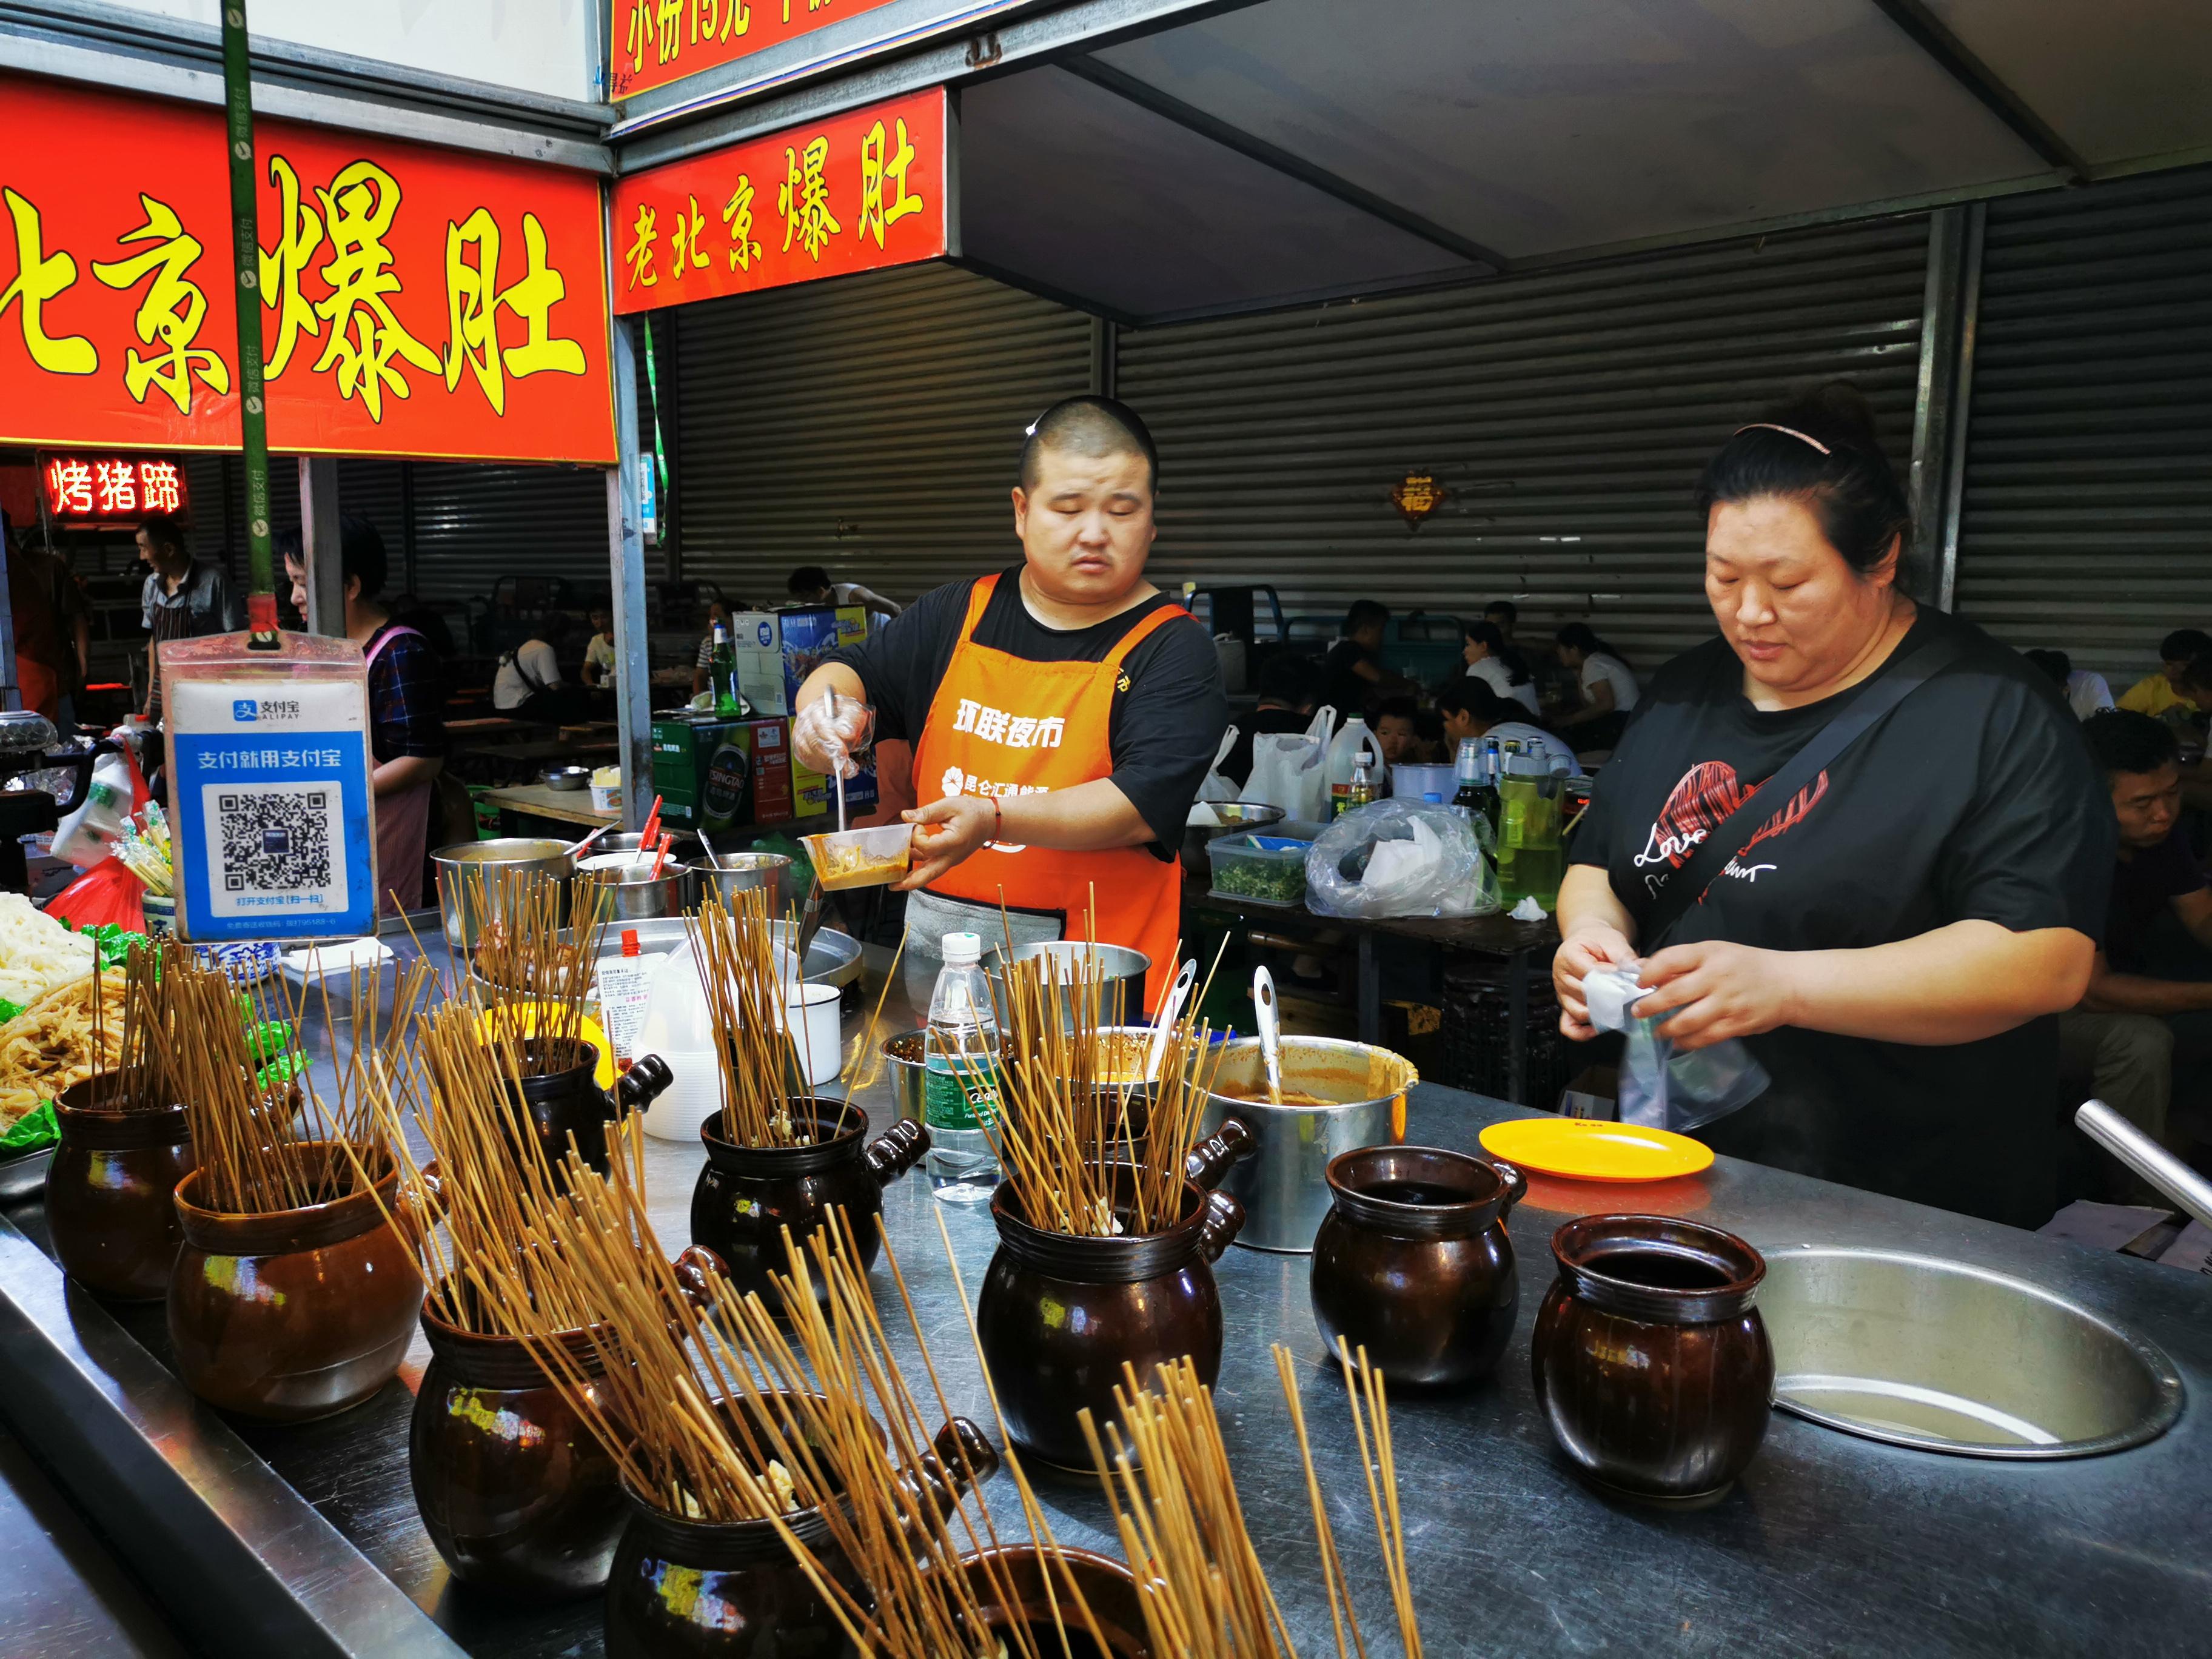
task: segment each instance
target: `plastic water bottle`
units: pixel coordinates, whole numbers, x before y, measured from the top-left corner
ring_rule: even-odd
[[[981,965],[981,940],[974,932],[944,935],[941,946],[944,962],[931,1000],[924,1044],[924,1121],[932,1139],[926,1166],[936,1198],[951,1204],[988,1201],[998,1182],[998,1167],[985,1127],[994,1123],[998,1111],[1000,1039],[988,982]]]

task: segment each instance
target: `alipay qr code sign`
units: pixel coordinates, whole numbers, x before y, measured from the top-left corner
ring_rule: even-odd
[[[369,932],[374,921],[375,887],[364,690],[361,681],[284,679],[262,684],[204,680],[179,682],[168,692],[178,872],[183,884],[182,923],[196,940],[329,936]]]

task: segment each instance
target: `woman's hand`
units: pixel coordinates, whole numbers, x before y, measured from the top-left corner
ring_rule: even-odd
[[[997,833],[1000,816],[992,799],[969,796],[949,796],[921,808],[902,812],[902,820],[918,826],[914,844],[916,866],[905,878],[894,884],[898,890],[911,890],[927,886],[980,848]]]
[[[1595,969],[1631,966],[1636,960],[1633,947],[1618,928],[1607,922],[1591,920],[1577,927],[1556,950],[1553,963],[1554,988],[1561,1007],[1562,1033],[1575,1041],[1589,1040],[1597,1033],[1589,1021],[1582,985],[1585,975]]]
[[[1794,1022],[1796,953],[1759,949],[1714,939],[1674,946],[1659,951],[1645,963],[1639,982],[1653,989],[1632,1006],[1638,1018],[1673,1014],[1656,1028],[1657,1034],[1684,1050],[1697,1049],[1732,1038],[1760,1034]]]

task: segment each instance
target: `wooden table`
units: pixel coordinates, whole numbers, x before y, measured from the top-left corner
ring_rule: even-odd
[[[1508,1086],[1510,1097],[1524,1105],[1527,1089],[1527,1029],[1530,982],[1540,956],[1546,963],[1560,939],[1554,919],[1519,922],[1501,913],[1470,918],[1388,918],[1370,920],[1316,915],[1304,905],[1285,906],[1212,892],[1207,882],[1186,877],[1182,900],[1187,908],[1235,916],[1248,925],[1257,923],[1300,934],[1334,931],[1354,935],[1358,967],[1357,1011],[1358,1041],[1372,1044],[1381,1042],[1380,969],[1376,946],[1379,939],[1401,939],[1427,944],[1443,951],[1502,959],[1507,966],[1508,1021]]]
[[[481,799],[501,811],[502,834],[512,836],[520,832],[515,819],[524,816],[553,820],[594,829],[619,820],[620,811],[599,811],[593,808],[589,790],[556,791],[541,783],[487,790]]]

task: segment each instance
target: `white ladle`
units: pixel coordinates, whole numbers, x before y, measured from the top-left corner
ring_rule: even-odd
[[[1171,1029],[1180,1015],[1181,1006],[1194,984],[1198,966],[1194,959],[1186,959],[1170,992],[1162,1000],[1151,1037],[1145,1073],[1146,1080],[1156,1082]]]
[[[1252,993],[1257,1015],[1266,1078],[1271,1103],[1281,1104],[1282,1084],[1279,1010],[1272,975],[1263,965],[1255,969]]]

